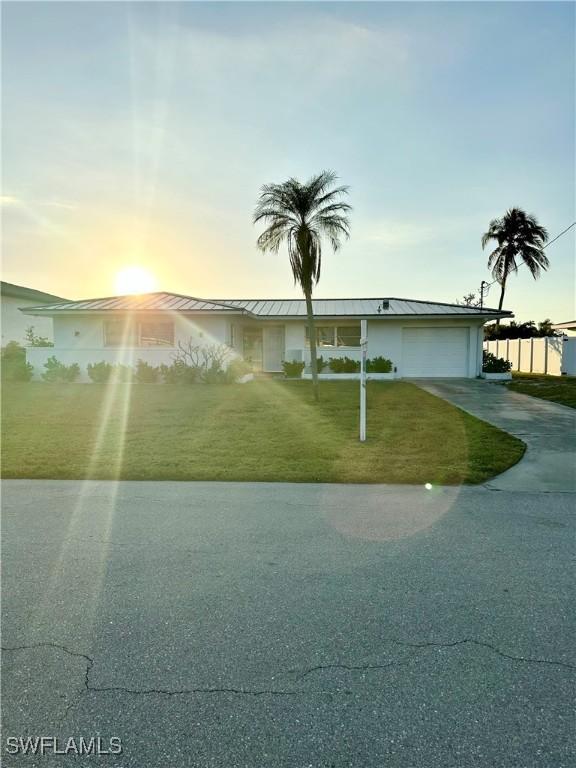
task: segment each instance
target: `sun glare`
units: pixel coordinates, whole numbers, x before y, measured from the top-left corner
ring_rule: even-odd
[[[138,266],[130,266],[124,268],[117,273],[115,281],[115,289],[118,294],[139,294],[154,291],[156,287],[156,280],[153,274],[146,269]]]

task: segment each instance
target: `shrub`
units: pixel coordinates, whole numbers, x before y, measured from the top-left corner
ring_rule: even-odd
[[[185,385],[192,384],[198,381],[200,377],[200,368],[196,366],[187,365],[183,360],[176,360],[170,365],[162,364],[160,367],[160,373],[163,379],[164,383],[171,384],[180,384]]]
[[[32,378],[33,372],[33,366],[26,362],[26,351],[21,345],[14,341],[7,344],[2,350],[1,359],[1,366],[2,380],[5,382],[28,382]]]
[[[132,381],[135,375],[134,369],[131,366],[123,364],[117,364],[113,366],[114,370],[114,374],[120,382],[127,383]]]
[[[392,361],[388,359],[381,356],[376,357],[371,359],[366,360],[366,373],[388,373],[392,371],[393,367]]]
[[[214,359],[209,362],[207,361],[206,365],[201,369],[201,374],[200,378],[202,383],[209,384],[227,383],[227,374],[220,360]]]
[[[301,361],[283,361],[283,369],[286,376],[290,378],[300,378],[305,367],[305,363]]]
[[[227,383],[235,383],[242,377],[251,372],[250,366],[243,360],[239,358],[231,360],[225,372]]]
[[[108,381],[114,371],[114,367],[112,364],[102,361],[101,362],[87,365],[87,373],[92,382],[97,383],[103,383]]]
[[[151,365],[146,361],[139,359],[137,362],[134,377],[137,382],[142,383],[157,383],[160,373],[160,369]]]
[[[493,354],[485,350],[483,352],[483,372],[488,373],[509,373],[512,367],[512,363],[506,359],[497,357]]]
[[[317,369],[318,373],[322,373],[322,372],[328,365],[328,361],[324,360],[322,355],[317,358]]]
[[[330,370],[335,373],[355,373],[360,371],[360,362],[347,357],[343,357],[341,358],[330,358],[329,363]]]
[[[178,341],[178,350],[175,355],[174,360],[197,370],[198,374],[198,380],[205,384],[224,383],[229,380],[226,371],[225,364],[230,357],[231,351],[227,345],[223,344],[200,345],[194,344],[191,338],[185,343]]]
[[[68,366],[57,360],[55,356],[51,356],[44,364],[46,371],[42,374],[42,378],[49,383],[65,382],[69,383],[75,381],[80,374],[80,369],[78,363],[74,363]]]
[[[102,360],[101,362],[87,365],[87,373],[93,383],[106,383],[112,378],[120,382],[127,382],[131,381],[134,375],[134,371],[130,366],[122,364],[111,364]]]
[[[28,326],[25,331],[26,341],[28,346],[37,347],[52,347],[55,345],[48,338],[36,335],[34,330],[34,326]]]

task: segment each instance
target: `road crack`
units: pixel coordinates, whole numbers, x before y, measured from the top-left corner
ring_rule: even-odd
[[[335,691],[269,689],[252,689],[228,687],[202,687],[174,689],[166,688],[131,688],[123,686],[113,686],[99,687],[91,684],[90,678],[95,662],[93,658],[87,654],[70,650],[67,646],[51,642],[43,642],[27,645],[1,647],[3,652],[31,651],[46,648],[62,652],[73,657],[83,659],[85,663],[83,687],[78,694],[67,706],[61,721],[62,725],[70,713],[87,693],[121,693],[138,696],[160,695],[165,696],[212,694],[227,694],[257,697],[266,695],[275,696],[287,696],[308,695],[312,693],[332,693]],[[549,665],[572,670],[576,670],[576,665],[566,662],[541,658],[518,656],[506,653],[491,643],[470,638],[466,638],[450,642],[439,642],[427,641],[418,643],[398,640],[387,641],[395,645],[420,651],[432,648],[453,648],[466,645],[472,645],[490,650],[502,658],[516,662]],[[297,675],[296,680],[301,680],[311,674],[333,669],[341,669],[347,671],[372,671],[383,670],[406,665],[414,659],[407,661],[393,661],[385,664],[377,663],[356,665],[337,662],[318,665],[305,669]]]
[[[489,649],[501,657],[509,660],[527,663],[542,664],[562,667],[572,670],[576,670],[576,665],[566,662],[554,660],[529,657],[517,656],[505,653],[492,644],[471,638],[466,638],[461,640],[450,642],[431,642],[413,643],[405,641],[393,641],[395,645],[417,649],[422,649],[434,647],[447,648],[451,648],[463,645],[469,644]]]

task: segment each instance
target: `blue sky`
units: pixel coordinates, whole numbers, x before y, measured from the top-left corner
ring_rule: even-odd
[[[264,256],[257,251],[251,216],[260,185],[294,176],[305,179],[323,168],[333,168],[351,189],[352,237],[336,256],[327,251],[318,296],[400,296],[453,302],[489,277],[479,238],[490,220],[515,205],[535,214],[553,237],[575,219],[574,5],[567,3],[90,3],[6,3],[3,8],[3,278],[73,298],[112,294],[117,270],[138,262],[156,274],[160,288],[207,297],[296,297],[286,254]],[[510,283],[506,304],[520,318],[565,320],[574,318],[574,230],[547,249],[553,267],[536,284],[523,269]],[[497,305],[498,293],[494,285],[487,303]]]

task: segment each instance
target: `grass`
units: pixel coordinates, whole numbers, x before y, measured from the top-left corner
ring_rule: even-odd
[[[512,381],[508,386],[511,390],[536,397],[565,405],[576,409],[576,377],[572,376],[556,376],[540,374],[518,373],[514,372]]]
[[[91,384],[52,385],[48,384],[9,385],[3,391],[2,477],[11,478],[272,481],[367,483],[424,483],[445,484],[480,483],[516,463],[524,453],[524,443],[406,382],[372,382],[368,383],[367,443],[358,443],[358,382],[322,382],[320,404],[314,406],[310,382],[263,381],[242,385],[188,386],[121,384],[114,388]]]

